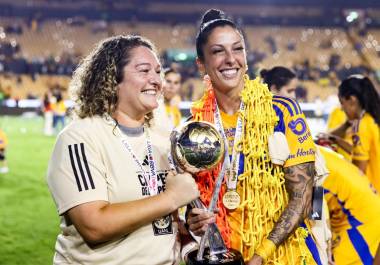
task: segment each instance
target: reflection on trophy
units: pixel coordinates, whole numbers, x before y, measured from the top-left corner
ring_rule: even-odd
[[[223,139],[217,130],[212,124],[205,122],[187,122],[173,131],[171,137],[171,152],[175,164],[183,170],[192,173],[197,173],[204,170],[211,170],[221,162],[225,154],[225,147],[223,143]]]
[[[180,169],[194,174],[206,170],[211,170],[225,159],[229,159],[228,155],[225,155],[227,151],[226,144],[217,129],[210,123],[206,122],[190,121],[180,126],[173,131],[171,137],[171,155],[176,166]],[[218,264],[235,265],[244,265],[244,261],[241,254],[237,251],[232,249],[227,249],[221,236],[216,224],[210,224],[201,239],[199,249],[188,254],[188,265]],[[213,212],[215,209],[224,176],[224,162],[222,168],[217,178],[208,211]],[[202,204],[199,200],[195,200],[192,205],[199,208],[203,208]]]

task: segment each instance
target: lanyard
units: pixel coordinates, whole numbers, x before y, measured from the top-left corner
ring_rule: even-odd
[[[170,152],[169,151],[167,158],[168,156],[168,161],[170,169],[171,170],[176,172],[178,171],[176,167],[172,156]]]
[[[159,194],[158,193],[157,175],[156,164],[153,155],[153,147],[152,143],[150,139],[150,135],[147,127],[145,125],[144,128],[144,133],[146,137],[147,154],[148,158],[149,172],[146,172],[142,164],[137,157],[133,151],[133,150],[131,146],[128,142],[127,137],[124,136],[119,127],[116,127],[118,131],[121,136],[121,142],[122,142],[124,146],[131,155],[134,161],[138,166],[142,172],[145,181],[148,185],[149,191],[151,196]]]
[[[243,133],[243,120],[239,114],[239,116],[237,121],[235,135],[232,150],[232,155],[231,159],[225,159],[228,178],[227,186],[228,190],[236,190],[237,184],[237,177],[239,168],[240,154],[236,150],[235,146],[240,139]],[[226,151],[226,155],[228,155],[228,141],[226,136],[224,130],[220,113],[216,100],[215,101],[215,115],[214,113],[215,124],[218,130],[221,134],[225,142],[227,147]],[[244,109],[244,103],[241,101],[239,109],[242,112]],[[232,167],[231,165],[232,162]]]

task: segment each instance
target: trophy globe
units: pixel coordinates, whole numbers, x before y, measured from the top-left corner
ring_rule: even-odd
[[[171,154],[174,163],[178,169],[195,174],[204,171],[209,171],[213,169],[225,159],[226,147],[224,139],[217,129],[210,123],[202,121],[191,121],[185,123],[174,130],[171,135]],[[188,255],[187,265],[206,265],[210,264],[237,265],[244,265],[244,261],[241,253],[236,250],[227,248],[219,231],[215,223],[210,223],[200,242],[199,249],[191,252]],[[224,163],[222,163],[222,168],[215,182],[215,186],[208,210],[213,213],[218,197],[224,175]],[[190,204],[194,207],[202,208],[203,206],[199,199]]]
[[[224,159],[225,151],[225,147],[223,139],[219,132],[210,122],[191,121],[185,123],[174,130],[171,136],[171,151],[174,162],[177,166],[183,170],[194,174],[206,170],[211,170],[219,164]]]

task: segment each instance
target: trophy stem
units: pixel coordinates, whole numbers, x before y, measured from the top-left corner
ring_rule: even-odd
[[[224,176],[225,168],[226,162],[225,164],[226,159],[230,159],[228,153],[226,153],[222,166],[222,167],[218,175],[218,177],[216,181],[213,193],[208,209],[209,212],[214,212],[216,204],[218,200]],[[210,225],[209,225],[201,239],[199,249],[197,254],[197,258],[196,258],[198,261],[203,260],[204,251],[206,247],[206,243],[209,237],[210,229]],[[214,233],[219,233],[219,231],[216,226],[214,230]]]

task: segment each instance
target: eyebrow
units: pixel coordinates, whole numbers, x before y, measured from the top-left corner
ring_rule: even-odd
[[[240,40],[235,42],[231,45],[233,46],[238,44],[242,44],[242,40]],[[217,46],[225,46],[222,44],[214,44],[210,47]]]
[[[139,63],[135,65],[135,67],[144,66],[151,66],[151,64],[149,63]]]
[[[157,66],[153,66],[149,63],[139,63],[135,65],[135,68],[137,68],[141,66],[148,66],[154,68],[160,68],[161,70],[162,67],[159,63]]]

